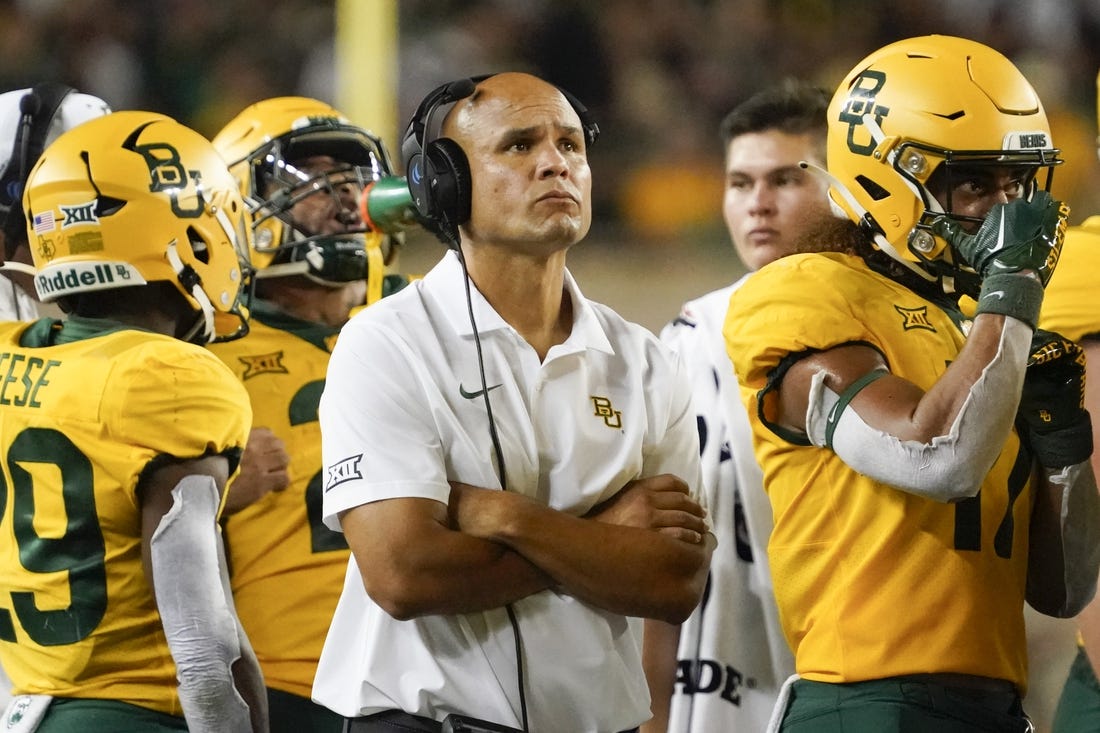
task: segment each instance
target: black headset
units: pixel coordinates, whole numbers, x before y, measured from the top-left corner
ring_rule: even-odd
[[[458,228],[470,218],[471,190],[469,162],[463,150],[454,140],[444,137],[429,138],[432,118],[438,108],[473,95],[477,84],[495,74],[487,74],[457,80],[441,85],[429,93],[418,106],[405,132],[401,148],[409,187],[415,207],[425,222],[425,226],[450,247],[458,248]],[[558,88],[580,118],[586,145],[591,145],[599,137],[599,128],[591,114],[579,100],[566,90]]]
[[[41,155],[45,147],[45,142],[55,116],[63,101],[75,89],[61,83],[46,82],[37,84],[21,98],[19,105],[21,115],[8,164],[0,178],[0,225],[5,235],[5,259],[12,257],[15,243],[25,240],[26,217],[22,209],[22,194],[29,172]]]

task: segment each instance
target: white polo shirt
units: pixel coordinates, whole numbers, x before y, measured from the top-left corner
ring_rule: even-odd
[[[494,419],[504,453],[507,489],[540,498],[557,510],[581,516],[633,479],[664,473],[680,475],[696,492],[700,484],[698,440],[690,388],[680,360],[651,333],[601,305],[586,301],[568,271],[565,285],[575,307],[570,338],[549,350],[544,362],[471,286]],[[320,409],[326,475],[323,512],[327,525],[339,530],[336,513],[366,503],[400,496],[448,501],[450,479],[482,487],[499,487],[476,355],[460,264],[450,251],[425,278],[360,313],[345,326],[333,352]],[[323,651],[313,689],[314,700],[347,717],[395,708],[440,720],[452,711],[519,727],[520,711],[514,635],[504,608],[471,614],[395,620],[368,598],[353,560]],[[599,609],[549,589],[513,603],[522,636],[527,706],[531,733],[612,733],[639,725],[650,717],[648,692],[640,661],[641,622]]]

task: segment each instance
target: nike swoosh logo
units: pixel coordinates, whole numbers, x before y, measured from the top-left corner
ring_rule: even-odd
[[[460,387],[459,391],[461,396],[466,399],[475,399],[490,391],[491,391],[503,385],[500,384],[491,386],[486,389],[483,389],[472,392],[467,391],[460,383]]]
[[[995,298],[1000,299],[1004,299],[1005,295],[1004,291],[992,291],[984,294],[983,299]]]

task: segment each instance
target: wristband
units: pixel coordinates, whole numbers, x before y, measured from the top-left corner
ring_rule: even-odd
[[[993,274],[983,280],[975,314],[988,313],[1004,315],[1015,318],[1028,324],[1034,329],[1037,325],[1040,310],[1044,294],[1044,287],[1038,279],[1029,275],[1017,274]]]

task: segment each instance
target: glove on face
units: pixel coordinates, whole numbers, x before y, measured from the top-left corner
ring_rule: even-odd
[[[1085,371],[1085,354],[1078,344],[1056,333],[1040,329],[1034,333],[1018,414],[1018,418],[1039,461],[1045,468],[1059,468],[1079,463],[1088,459],[1092,453],[1092,430],[1090,416],[1084,405]]]
[[[1064,203],[1054,199],[1045,191],[1037,191],[1030,201],[1019,199],[993,207],[976,233],[970,234],[963,230],[962,224],[945,215],[936,218],[931,224],[932,231],[945,239],[966,262],[984,279],[992,275],[1014,273],[1026,270],[1034,270],[1044,286],[1048,283],[1058,262],[1068,221],[1069,207]]]
[[[1044,289],[1059,261],[1070,207],[1052,198],[1047,191],[1037,191],[1030,201],[1019,199],[992,207],[977,232],[972,235],[964,231],[961,223],[943,215],[936,218],[930,225],[933,232],[947,240],[957,255],[974,268],[983,282],[975,313],[994,313],[1012,317],[1036,327]],[[1021,272],[1034,273],[1035,277],[1021,276]]]

